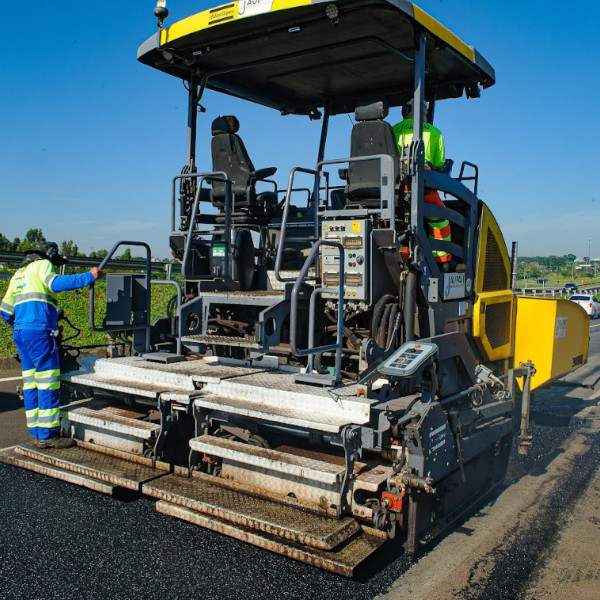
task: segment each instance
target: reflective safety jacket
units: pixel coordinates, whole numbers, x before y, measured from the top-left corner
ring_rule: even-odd
[[[442,132],[430,123],[423,122],[423,137],[425,160],[434,170],[443,167],[445,163],[445,149]],[[411,144],[413,140],[413,130],[414,122],[412,118],[407,118],[393,126],[393,129],[400,153],[403,148]]]
[[[10,326],[17,330],[41,330],[54,331],[57,326],[57,293],[85,287],[95,282],[94,275],[90,272],[74,275],[57,275],[51,262],[47,259],[37,260],[22,267],[15,273],[11,280],[7,291],[0,305],[0,315]]]

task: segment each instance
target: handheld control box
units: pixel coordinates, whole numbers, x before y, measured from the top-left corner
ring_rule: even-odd
[[[437,353],[438,348],[435,344],[428,342],[413,341],[404,343],[398,350],[387,359],[383,363],[377,370],[383,374],[399,377],[407,377],[412,375],[433,358]]]

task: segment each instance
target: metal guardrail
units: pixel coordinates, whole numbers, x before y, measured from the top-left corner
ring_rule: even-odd
[[[570,296],[575,293],[588,294],[595,294],[600,293],[600,286],[596,285],[594,286],[586,287],[582,287],[576,292],[572,292],[565,294],[562,287],[554,288],[518,288],[513,291],[520,295],[526,295],[546,297],[562,297],[566,295]]]
[[[136,260],[118,260],[114,259],[109,261],[105,266],[106,269],[125,270],[145,270],[146,266],[146,259]],[[61,273],[65,273],[65,268],[87,268],[98,267],[104,259],[87,257],[67,257],[68,263],[61,268]],[[172,273],[173,274],[182,272],[180,263],[164,263],[160,261],[151,261],[150,266],[151,272],[166,272],[169,279]],[[0,251],[0,264],[5,263],[12,265],[20,263],[26,254],[17,252]],[[11,278],[11,274],[0,274],[1,279]]]

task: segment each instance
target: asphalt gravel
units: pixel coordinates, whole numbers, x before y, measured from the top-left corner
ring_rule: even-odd
[[[264,598],[326,600],[337,598],[356,600],[371,599],[385,592],[398,577],[410,567],[411,560],[393,544],[359,569],[355,578],[351,580],[285,558],[170,517],[155,512],[153,501],[143,498],[120,500],[0,463],[0,502],[3,508],[0,514],[0,597],[4,600],[61,600],[194,599],[215,600],[237,598],[248,600]],[[515,480],[523,473],[543,466],[544,462],[551,459],[557,447],[574,425],[556,426],[533,421],[534,445],[528,457],[518,455],[514,446],[507,481]]]
[[[372,598],[386,590],[409,565],[409,560],[397,547],[388,554],[388,562],[381,565],[381,554],[376,565],[367,564],[354,581],[319,570],[155,512],[153,502],[142,498],[131,501],[123,501],[0,463],[0,502],[3,508],[0,514],[0,597],[4,600],[59,600],[194,599],[214,600],[235,598],[322,599],[343,598],[349,600]]]
[[[412,564],[397,546],[392,545],[359,568],[355,579],[350,580],[280,556],[156,512],[153,501],[143,498],[117,499],[0,463],[0,600],[63,600],[194,599],[213,600],[237,598],[245,600],[269,598],[302,600],[372,599],[386,591]],[[532,420],[533,444],[527,457],[519,456],[514,445],[505,485],[511,484],[525,474],[544,468],[561,450],[561,444],[578,423],[573,417],[580,408],[576,399],[565,401],[564,390],[556,392],[554,404],[534,406]],[[545,530],[543,523],[557,518],[558,512],[574,501],[573,493],[565,493],[565,499],[532,524],[530,539],[535,548],[516,546],[484,588],[473,590],[472,600],[482,598],[512,598],[526,572],[506,570],[524,564],[522,557],[546,546],[554,532]],[[589,454],[580,466],[582,477],[598,460],[598,451]],[[545,392],[544,401],[550,400],[553,392]]]

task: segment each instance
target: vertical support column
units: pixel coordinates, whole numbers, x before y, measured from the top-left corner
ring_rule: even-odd
[[[422,142],[423,138],[423,125],[424,117],[423,110],[425,87],[425,53],[426,47],[425,34],[421,32],[417,34],[418,49],[415,57],[413,111],[413,143],[418,149],[416,156],[412,157],[415,161],[412,165],[411,200],[411,221],[414,228],[417,223],[420,223],[421,215],[421,209],[423,205],[424,185],[423,169],[424,165],[424,154]]]
[[[320,235],[320,231],[318,215],[319,185],[320,185],[320,173],[315,174],[315,182],[313,190],[312,203],[314,226],[314,238],[319,239]],[[329,110],[326,106],[324,113],[321,130],[320,138],[317,161],[317,165],[322,162],[324,158],[325,146],[328,132],[329,116]],[[315,272],[318,272],[318,257],[315,257]]]
[[[529,433],[529,425],[531,402],[531,378],[535,371],[534,365],[529,361],[524,365],[525,370],[523,385],[521,412],[521,417],[519,441],[518,453],[524,455],[528,453],[528,450],[532,443],[532,437]]]
[[[517,273],[518,249],[518,242],[514,241],[512,242],[511,257],[511,290],[515,291],[516,287]]]
[[[198,86],[193,79],[189,83],[188,106],[187,146],[187,164],[191,167],[195,166],[196,145],[197,125],[197,115],[199,96]]]

